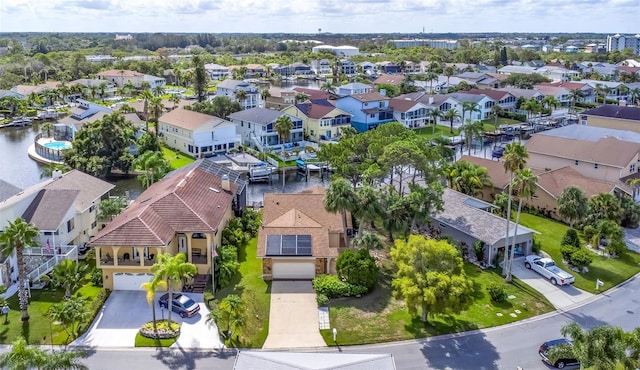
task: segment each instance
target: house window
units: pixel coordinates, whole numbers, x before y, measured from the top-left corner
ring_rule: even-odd
[[[596,162],[594,165],[595,170],[596,169],[598,169],[598,165]]]
[[[95,204],[92,204],[89,209],[89,212],[92,213],[94,212],[95,208]]]
[[[575,160],[575,164],[576,166],[579,165],[579,160]]]
[[[636,170],[636,164],[631,164],[630,167],[630,173],[634,173]]]
[[[74,229],[75,223],[73,218],[68,221],[67,222],[67,231],[68,233],[72,231]]]
[[[97,221],[95,221],[91,224],[91,228],[93,229],[97,227]]]
[[[251,129],[251,124],[252,123],[248,122],[248,128]]]

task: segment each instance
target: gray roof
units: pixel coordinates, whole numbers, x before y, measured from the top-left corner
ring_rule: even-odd
[[[483,203],[487,207],[491,207],[491,204],[484,202],[472,197],[445,187],[442,197],[443,199],[443,211],[439,211],[432,214],[432,218],[437,221],[462,232],[489,245],[494,245],[505,237],[506,231],[506,224],[505,219],[482,209],[477,206]],[[536,232],[519,224],[517,234],[522,235]],[[512,237],[515,229],[515,223],[509,221],[509,236]]]
[[[68,116],[58,121],[57,125],[61,124],[69,127],[74,126],[79,129],[85,124],[94,122],[103,119],[108,113],[103,111],[99,111],[83,119],[79,120],[72,116]]]
[[[230,114],[228,118],[231,120],[238,120],[260,124],[265,125],[269,123],[273,122],[285,113],[279,111],[270,109],[262,108],[252,108],[245,110],[241,111]]]
[[[526,99],[528,99],[536,96],[541,94],[538,90],[530,89],[526,89],[507,87],[505,88],[496,89],[496,90],[508,92],[515,96],[517,98],[522,97]]]
[[[250,85],[246,82],[241,80],[227,79],[225,79],[216,86],[219,88],[235,89],[239,86],[245,86]]]
[[[53,231],[57,230],[64,220],[66,215],[73,206],[80,192],[79,190],[57,189],[44,189],[39,191],[35,198],[30,204],[23,214],[22,217],[25,221],[34,225],[41,231]]]
[[[620,140],[640,143],[640,133],[630,131],[582,125],[566,125],[568,126],[561,127],[546,131],[539,132],[535,135],[541,135],[558,137],[570,139],[582,140],[596,142],[605,137],[614,137]]]
[[[350,83],[337,87],[340,89],[348,89],[352,90],[357,89],[371,89],[372,91],[373,87],[370,85],[368,85],[363,83],[357,82],[352,82],[354,83]]]
[[[233,370],[252,370],[256,369],[265,370],[330,370],[395,370],[396,368],[392,354],[365,354],[343,353],[307,353],[285,352],[239,351],[236,358]]]
[[[16,186],[5,181],[0,179],[0,202],[1,202],[9,198],[14,195],[18,194],[22,189],[21,189]]]
[[[447,97],[455,100],[459,102],[470,102],[479,103],[482,99],[486,97],[490,99],[492,99],[490,97],[483,95],[472,94],[464,93],[452,93],[450,94],[446,94]]]
[[[93,202],[97,200],[114,188],[115,185],[92,176],[78,170],[71,170],[71,171],[64,173],[61,177],[54,179],[49,183],[45,185],[45,189],[50,190],[73,190],[81,192],[77,200],[77,206],[79,211],[83,211],[89,208]]]

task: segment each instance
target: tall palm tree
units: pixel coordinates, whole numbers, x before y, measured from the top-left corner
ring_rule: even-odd
[[[167,289],[167,283],[163,280],[159,280],[153,279],[150,281],[142,284],[141,286],[146,292],[146,298],[147,302],[152,308],[152,316],[154,332],[157,334],[157,326],[156,313],[155,296],[157,289]]]
[[[512,278],[512,268],[515,251],[516,240],[522,206],[523,200],[531,197],[535,193],[537,185],[538,177],[529,168],[525,168],[516,171],[516,175],[513,181],[513,191],[517,194],[519,201],[515,225],[514,233],[512,241],[512,246],[509,259],[507,274],[505,281],[510,282]]]
[[[15,249],[18,271],[18,290],[19,304],[22,314],[21,319],[23,322],[29,320],[28,307],[28,297],[26,288],[27,280],[27,268],[23,253],[24,249],[32,247],[37,244],[37,238],[40,232],[34,225],[26,222],[21,218],[16,218],[13,222],[9,221],[8,224],[0,235],[0,250],[2,255],[7,258],[12,255]]]
[[[466,120],[466,112],[469,112],[470,116],[468,121],[474,121],[472,118],[473,112],[477,112],[480,113],[481,111],[478,104],[474,102],[463,102],[462,105],[462,113],[461,118],[464,123]]]
[[[153,95],[157,97],[163,96],[165,94],[165,90],[163,86],[161,85],[156,85],[152,90]]]
[[[347,226],[347,211],[353,210],[356,203],[356,196],[349,182],[343,178],[334,178],[331,182],[324,199],[324,205],[326,210],[335,213],[340,212],[342,216],[345,248],[349,246],[349,240],[346,232]]]
[[[104,103],[104,99],[106,91],[107,85],[107,83],[106,82],[102,82],[98,85],[98,89],[100,93],[100,97],[103,103]]]
[[[558,205],[557,209],[560,216],[569,221],[570,228],[573,228],[574,223],[583,219],[587,213],[587,199],[583,192],[577,187],[572,186],[564,189],[557,201]]]
[[[146,151],[138,156],[133,162],[133,167],[137,169],[142,169],[145,173],[140,179],[142,180],[144,189],[150,187],[153,183],[161,178],[171,170],[169,164],[163,157],[162,152]]]
[[[486,168],[466,161],[457,161],[451,165],[447,171],[446,176],[449,183],[449,187],[455,190],[468,195],[475,196],[482,194],[482,188],[492,186],[491,179]]]
[[[453,127],[453,123],[455,119],[460,118],[460,114],[453,108],[451,108],[445,112],[443,116],[445,119],[449,120],[450,124],[450,133],[454,135]]]
[[[152,115],[153,119],[155,123],[155,136],[158,137],[159,133],[159,118],[162,114],[164,110],[164,105],[161,97],[157,96],[159,97],[153,97],[150,101],[150,112]]]
[[[293,128],[293,123],[288,115],[284,114],[276,119],[274,126],[275,129],[278,134],[278,136],[281,146],[281,150],[284,158],[285,149],[284,144],[290,139],[291,135],[291,131]],[[286,167],[283,162],[283,193],[285,190],[285,169]]]
[[[167,253],[162,253],[156,257],[156,262],[151,267],[151,271],[154,275],[153,280],[158,281],[164,281],[167,283],[169,296],[168,297],[168,321],[171,323],[172,310],[173,306],[173,294],[174,288],[184,280],[191,278],[197,274],[197,269],[195,265],[188,262],[184,253],[179,253],[174,256]]]
[[[450,77],[451,77],[456,74],[456,70],[454,66],[448,66],[444,69],[443,73],[447,78],[447,90],[451,89],[449,84],[450,82]]]
[[[149,130],[149,101],[154,97],[152,93],[147,89],[146,89],[141,92],[140,96],[143,100],[144,104],[143,106],[143,110],[145,118],[146,131],[148,132]]]
[[[510,172],[510,177],[508,189],[508,202],[507,207],[506,228],[503,275],[506,277],[507,264],[509,263],[509,231],[511,212],[511,207],[513,191],[512,186],[515,171],[523,169],[526,164],[526,160],[529,156],[529,155],[525,147],[521,143],[513,142],[506,145],[503,156],[505,172]]]
[[[320,86],[320,90],[324,91],[329,94],[335,94],[336,90],[336,89],[332,82],[330,81],[326,81]]]
[[[47,137],[50,138],[51,138],[51,132],[54,128],[54,124],[51,122],[45,122],[40,126],[40,130],[47,133]]]
[[[494,105],[493,105],[491,109],[491,113],[494,118],[494,126],[495,130],[498,130],[498,119],[500,116],[504,111],[502,107],[500,105],[496,104]]]
[[[482,122],[478,121],[471,123],[468,119],[466,124],[461,129],[465,136],[465,142],[468,148],[468,154],[471,155],[471,145],[472,147],[474,137],[480,136],[483,130],[484,126]]]
[[[639,88],[635,88],[631,89],[629,93],[630,93],[631,101],[634,106],[640,99],[640,86]]]
[[[246,310],[245,305],[240,296],[235,294],[230,294],[221,301],[217,309],[210,312],[206,320],[206,324],[219,323],[226,322],[226,331],[224,331],[224,336],[231,341],[234,332],[243,327],[246,321],[244,315]]]
[[[428,82],[429,80],[429,94],[433,94],[433,81],[436,80],[437,82],[438,74],[434,72],[432,72],[430,71],[425,74],[425,78]]]
[[[544,97],[542,102],[543,106],[552,111],[557,108],[560,104],[560,102],[553,96],[549,95]]]
[[[575,112],[575,108],[576,102],[580,100],[584,95],[582,91],[580,89],[576,88],[569,91],[568,97],[571,103],[570,109],[570,113]]]
[[[373,222],[376,217],[382,214],[381,200],[379,194],[372,186],[366,185],[359,189],[355,192],[356,210],[356,214],[360,219],[358,231],[358,235],[362,235],[364,224],[369,221]]]
[[[433,134],[435,134],[435,130],[437,126],[438,122],[438,119],[443,117],[443,115],[441,111],[437,108],[436,108],[429,111],[429,117],[433,120],[432,133]]]
[[[175,109],[180,102],[180,98],[179,95],[175,94],[171,94],[168,100],[173,103],[173,108],[171,109]]]
[[[248,95],[246,91],[242,89],[239,89],[239,90],[235,92],[235,96],[236,100],[237,101],[241,103],[243,107],[244,110],[245,106],[245,102],[248,97]]]

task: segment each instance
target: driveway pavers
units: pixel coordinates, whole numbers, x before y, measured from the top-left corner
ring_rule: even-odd
[[[327,346],[319,332],[318,310],[315,292],[310,281],[272,281],[269,332],[263,348],[273,349],[294,348],[321,347]]]
[[[532,270],[528,269],[524,266],[524,256],[513,260],[512,273],[513,275],[545,296],[556,309],[565,309],[571,306],[594,297],[591,293],[584,291],[573,286],[556,286],[539,274]]]

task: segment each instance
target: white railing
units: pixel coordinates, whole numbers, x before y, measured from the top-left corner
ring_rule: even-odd
[[[35,269],[28,273],[27,278],[34,281],[38,280],[43,276],[50,272],[60,263],[64,260],[70,260],[77,261],[78,257],[78,250],[77,246],[65,245],[60,245],[62,246],[48,248],[40,247],[34,247],[25,249],[22,253],[26,256],[37,256],[50,257],[42,264]]]

